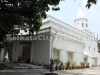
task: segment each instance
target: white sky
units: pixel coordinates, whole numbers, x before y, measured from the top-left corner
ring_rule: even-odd
[[[81,5],[82,8],[88,20],[88,28],[94,32],[96,36],[98,33],[100,38],[100,1],[98,1],[97,5],[92,5],[90,9],[88,9],[85,7],[86,3],[87,0],[75,0],[77,1],[73,0],[64,0],[66,1],[62,1],[59,5],[60,9],[60,11],[52,11],[52,9],[48,12],[46,13],[66,23],[74,27],[75,27],[74,21],[77,13],[80,5]]]

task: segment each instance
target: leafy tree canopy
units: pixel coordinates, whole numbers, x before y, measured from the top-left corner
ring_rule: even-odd
[[[89,8],[90,8],[92,4],[96,4],[97,2],[97,0],[87,0],[87,2],[86,7]]]
[[[50,10],[50,6],[54,6],[53,10],[57,11],[57,10],[61,9],[58,7],[54,7],[57,6],[60,2],[61,0],[0,0],[0,48],[4,47],[6,43],[6,37],[8,34],[13,35],[18,34],[19,32],[19,30],[14,28],[16,27],[14,26],[17,26],[17,28],[24,29],[26,32],[28,28],[29,30],[29,34],[33,34],[36,30],[36,33],[40,28],[42,24],[42,20],[44,17],[44,20],[47,16],[46,12]],[[87,6],[89,9],[91,5],[92,4],[96,4],[97,2],[97,0],[88,0],[87,3],[86,7]],[[65,0],[62,0],[63,1]]]

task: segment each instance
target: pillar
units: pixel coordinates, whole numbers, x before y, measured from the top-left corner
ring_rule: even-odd
[[[4,48],[0,50],[2,51],[1,52],[0,55],[1,53],[0,57],[0,61],[3,62],[5,57],[4,58],[5,54],[5,48]]]
[[[30,62],[34,61],[33,60],[33,40],[31,43],[31,53]]]
[[[13,50],[12,54],[13,52],[12,57],[12,61],[14,62],[18,62],[18,57],[19,45],[19,41],[15,41],[14,43]]]
[[[16,43],[15,41],[13,46],[12,53],[12,60],[14,63],[15,55],[15,49]]]
[[[50,40],[50,59],[53,59],[53,42],[54,41]],[[49,61],[50,61],[50,60],[49,59]]]
[[[16,47],[15,52],[16,50],[15,57],[15,62],[18,62],[18,57],[19,45],[19,41],[16,41]]]

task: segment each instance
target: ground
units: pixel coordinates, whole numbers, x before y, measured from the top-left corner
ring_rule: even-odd
[[[6,66],[1,64],[0,70],[1,68],[0,73],[0,75],[44,75],[44,73],[49,72],[47,69],[37,68],[26,68],[28,67],[24,68],[26,67],[22,68],[21,67],[19,68],[14,68],[12,69],[11,67],[7,68]],[[57,75],[100,75],[100,67],[92,67],[88,69],[84,69],[72,70],[63,70],[53,71],[55,72],[59,74]],[[3,65],[4,67],[5,68],[2,67]],[[9,65],[12,66],[13,66],[13,65]],[[14,66],[15,66],[16,65],[14,65]],[[28,64],[28,66],[29,66],[29,65]]]

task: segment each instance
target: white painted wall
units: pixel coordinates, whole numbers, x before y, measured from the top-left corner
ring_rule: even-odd
[[[60,50],[60,60],[64,63],[68,61],[68,56],[67,51],[63,50]]]
[[[43,64],[41,63],[49,64],[50,59],[49,55],[50,55],[49,51],[50,53],[50,41],[44,40],[35,40],[37,41],[33,41],[33,46],[34,44],[33,48],[34,46],[33,51],[33,60],[36,64],[37,62]]]
[[[92,66],[93,65],[92,58],[88,56],[89,67],[90,66]]]
[[[52,47],[56,48],[61,49],[65,51],[67,51],[79,53],[83,53],[82,47],[83,45],[83,43],[73,41],[69,41],[68,39],[68,41],[60,40],[55,40],[54,42],[54,46]]]
[[[86,28],[87,20],[85,19],[79,19],[75,20],[75,25],[77,29],[82,30],[86,29],[87,27]],[[82,24],[83,22],[84,26],[82,28]]]
[[[97,65],[100,66],[100,53],[98,53]]]
[[[84,60],[83,54],[81,53],[73,53],[73,61],[74,61],[78,64],[76,65],[80,65],[80,62],[83,62]]]
[[[43,24],[40,29],[44,29],[45,28],[50,27],[50,24],[48,20],[47,22],[43,23]]]

